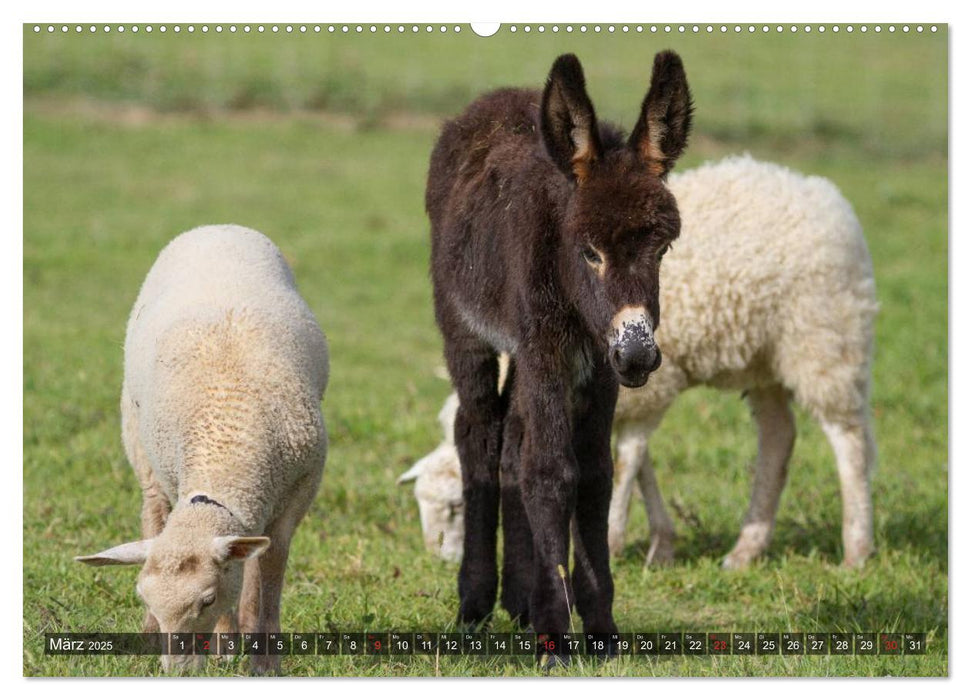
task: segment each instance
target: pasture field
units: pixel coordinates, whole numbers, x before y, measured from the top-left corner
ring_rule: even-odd
[[[423,193],[429,153],[441,121],[483,90],[508,84],[540,86],[556,54],[571,50],[581,57],[598,115],[630,127],[646,90],[654,51],[669,47],[681,52],[696,101],[695,131],[679,170],[738,151],[832,179],[857,209],[874,259],[879,299],[873,401],[880,463],[873,480],[877,553],[862,571],[841,569],[839,488],[833,457],[820,430],[804,413],[797,413],[799,432],[770,555],[745,572],[721,572],[718,563],[734,542],[748,502],[756,433],[739,396],[698,389],[680,398],[651,442],[661,490],[677,516],[678,562],[667,569],[644,568],[648,529],[642,507],[635,503],[626,551],[614,563],[616,620],[623,631],[927,632],[928,653],[922,656],[670,657],[583,660],[553,675],[642,676],[940,676],[948,674],[948,220],[947,30],[917,32],[706,35],[508,32],[483,40],[464,27],[461,34],[351,35],[131,34],[24,33],[23,673],[30,676],[160,675],[159,660],[149,657],[54,657],[42,653],[46,631],[138,631],[143,612],[134,590],[136,567],[90,569],[71,559],[139,536],[140,491],[121,448],[118,404],[125,323],[141,282],[163,244],[183,230],[206,223],[234,222],[262,230],[281,246],[330,343],[332,377],[323,407],[332,442],[321,493],[294,538],[282,605],[285,631],[450,631],[457,611],[456,568],[424,552],[412,488],[395,486],[395,477],[440,442],[436,414],[450,387],[436,376],[442,344],[433,320]],[[312,657],[284,658],[284,673],[299,676],[537,675],[532,659]],[[210,663],[206,675],[245,675],[244,662]],[[510,620],[497,606],[493,630],[512,631]]]

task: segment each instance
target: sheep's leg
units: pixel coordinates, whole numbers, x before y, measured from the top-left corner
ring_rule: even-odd
[[[644,436],[644,446],[638,473],[638,480],[649,522],[650,534],[650,546],[644,562],[649,565],[666,565],[674,563],[674,549],[675,533],[674,524],[667,511],[655,477],[649,450],[647,446],[649,434]]]
[[[873,551],[873,518],[870,485],[870,475],[876,459],[876,450],[869,418],[865,415],[856,422],[822,422],[822,427],[834,451],[840,480],[843,511],[842,531],[844,550],[843,565],[848,566],[862,566]]]
[[[126,453],[142,489],[141,525],[142,539],[151,539],[161,534],[171,510],[171,505],[162,488],[155,478],[150,462],[142,446],[138,432],[137,408],[127,395],[127,391],[123,389],[122,406],[122,426],[123,442]],[[158,621],[150,611],[146,611],[142,627],[143,633],[157,633],[160,629]]]
[[[610,508],[608,538],[612,555],[619,555],[625,543],[630,501],[636,479],[643,497],[650,528],[650,545],[645,564],[666,565],[674,562],[674,525],[664,505],[655,477],[648,447],[648,441],[660,422],[659,417],[645,422],[625,424],[619,431],[617,442],[617,457],[614,467],[614,485]]]
[[[523,503],[520,481],[520,454],[523,432],[523,420],[514,410],[510,409],[505,421],[500,472],[503,543],[502,588],[501,605],[522,628],[529,625],[529,603],[532,581],[533,550],[532,537],[529,522]]]
[[[270,534],[272,544],[259,559],[260,612],[257,625],[259,632],[264,633],[280,632],[280,601],[289,548],[288,533],[281,533],[277,529]],[[264,675],[278,673],[280,669],[280,655],[264,654],[251,656],[251,671],[256,675]]]
[[[494,351],[475,337],[457,330],[454,334],[445,338],[445,353],[449,372],[460,401],[454,425],[455,442],[461,465],[465,511],[465,526],[462,561],[458,578],[459,605],[458,622],[463,625],[479,625],[493,612],[498,586],[496,551],[500,492],[499,467],[505,403],[498,393],[498,362]]]
[[[262,633],[276,633],[281,631],[280,613],[282,592],[291,541],[297,526],[309,508],[316,494],[320,479],[320,472],[315,472],[297,482],[286,500],[289,505],[280,517],[267,528],[266,534],[271,540],[270,547],[259,558],[259,605],[258,630]],[[259,675],[279,673],[281,664],[281,656],[272,654],[252,655],[251,660],[253,673]]]
[[[254,633],[260,631],[261,590],[261,558],[251,558],[244,561],[243,583],[238,608],[238,625],[241,633]]]
[[[234,633],[238,632],[238,624],[236,611],[234,610],[220,616],[213,630],[214,634],[229,633]],[[235,654],[222,654],[217,657],[221,661],[230,661],[235,658]]]
[[[611,555],[616,556],[620,554],[625,544],[630,503],[634,488],[641,456],[647,445],[647,440],[642,424],[626,424],[618,431],[617,448],[617,459],[614,465],[613,488],[608,517],[608,542]]]
[[[606,365],[601,365],[590,387],[574,396],[574,405],[580,407],[574,424],[573,445],[579,471],[574,523],[574,567],[572,580],[577,610],[583,621],[585,632],[604,634],[617,632],[612,613],[614,588],[610,568],[608,540],[608,512],[610,507],[613,468],[610,443],[614,406],[616,402],[617,387],[611,371]]]
[[[788,463],[795,440],[795,423],[789,404],[789,394],[782,386],[749,390],[747,398],[758,428],[758,442],[759,446],[749,509],[740,535],[734,548],[723,560],[723,567],[729,569],[743,568],[764,553],[770,541],[780,498],[787,477]]]
[[[142,497],[141,522],[143,539],[151,539],[157,536],[162,532],[171,509],[168,499],[153,476],[149,467],[146,475],[139,473],[142,484]],[[146,611],[142,628],[143,633],[157,633],[160,629],[158,621],[150,611]]]

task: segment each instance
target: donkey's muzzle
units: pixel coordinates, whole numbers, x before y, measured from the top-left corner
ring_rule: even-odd
[[[661,352],[655,344],[648,345],[632,345],[611,348],[610,357],[611,364],[621,384],[630,388],[636,388],[644,385],[650,374],[661,365]]]
[[[609,360],[621,384],[627,387],[634,388],[642,386],[647,380],[649,375],[661,365],[661,354],[654,339],[652,325],[644,308],[626,306],[612,320],[609,348]]]

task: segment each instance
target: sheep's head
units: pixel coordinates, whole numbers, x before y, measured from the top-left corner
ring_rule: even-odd
[[[261,555],[270,545],[270,538],[215,534],[226,530],[230,516],[213,507],[200,508],[193,505],[176,507],[171,514],[164,530],[156,538],[122,544],[94,555],[77,557],[77,561],[95,566],[143,564],[135,589],[157,621],[161,632],[212,632],[221,615],[234,613],[242,586],[244,560]],[[162,663],[165,670],[203,665],[205,656],[163,656]]]
[[[459,457],[451,438],[455,412],[458,405],[457,397],[453,394],[446,401],[439,415],[440,420],[446,440],[435,450],[417,462],[397,480],[399,484],[415,481],[415,496],[418,502],[424,541],[427,549],[448,561],[457,562],[462,558],[464,534],[464,505]]]

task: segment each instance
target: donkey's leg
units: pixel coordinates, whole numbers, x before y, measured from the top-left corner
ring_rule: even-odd
[[[503,544],[502,586],[501,601],[503,607],[521,627],[529,626],[529,602],[532,584],[533,560],[532,533],[523,503],[520,479],[520,455],[523,433],[523,421],[515,406],[515,400],[511,397],[504,425],[500,471]],[[511,372],[505,388],[507,393],[512,389]]]
[[[498,391],[498,361],[493,349],[453,323],[450,333],[445,337],[445,354],[449,372],[460,401],[454,425],[454,435],[461,466],[465,509],[465,525],[463,555],[458,577],[459,607],[458,621],[462,624],[479,625],[493,612],[498,585],[496,551],[499,505],[499,467],[505,403]]]
[[[501,491],[503,546],[502,587],[501,603],[513,620],[517,620],[519,625],[525,627],[529,624],[529,604],[533,572],[533,552],[532,533],[523,501],[520,479],[520,451],[522,443],[523,425],[521,417],[510,412],[506,420],[506,426],[503,437],[503,451],[501,469]]]
[[[566,373],[547,365],[557,354],[550,352],[534,358],[519,357],[517,368],[517,408],[523,420],[520,477],[523,504],[528,518],[533,540],[533,564],[529,611],[532,627],[538,633],[565,633],[570,629],[570,606],[574,598],[568,576],[570,522],[575,506],[579,473],[573,449]],[[604,544],[606,548],[606,522],[604,522]]]
[[[865,413],[852,421],[822,422],[822,426],[835,454],[840,481],[843,509],[842,533],[844,549],[843,566],[862,566],[873,551],[873,517],[870,484],[870,477],[876,458],[876,450],[869,418]]]
[[[613,468],[610,445],[612,418],[618,388],[610,369],[604,365],[598,368],[591,387],[582,393],[578,390],[574,403],[578,408],[575,418],[573,444],[579,470],[579,477],[574,524],[574,569],[572,579],[577,608],[587,633],[613,633],[617,630],[612,614],[614,588],[610,569],[608,539],[608,513],[610,504]]]
[[[782,386],[749,390],[747,398],[758,427],[758,453],[749,509],[740,535],[734,548],[723,560],[723,568],[736,569],[745,567],[764,552],[768,546],[774,525],[780,497],[786,481],[789,460],[795,440],[795,423],[789,404],[789,394]]]

